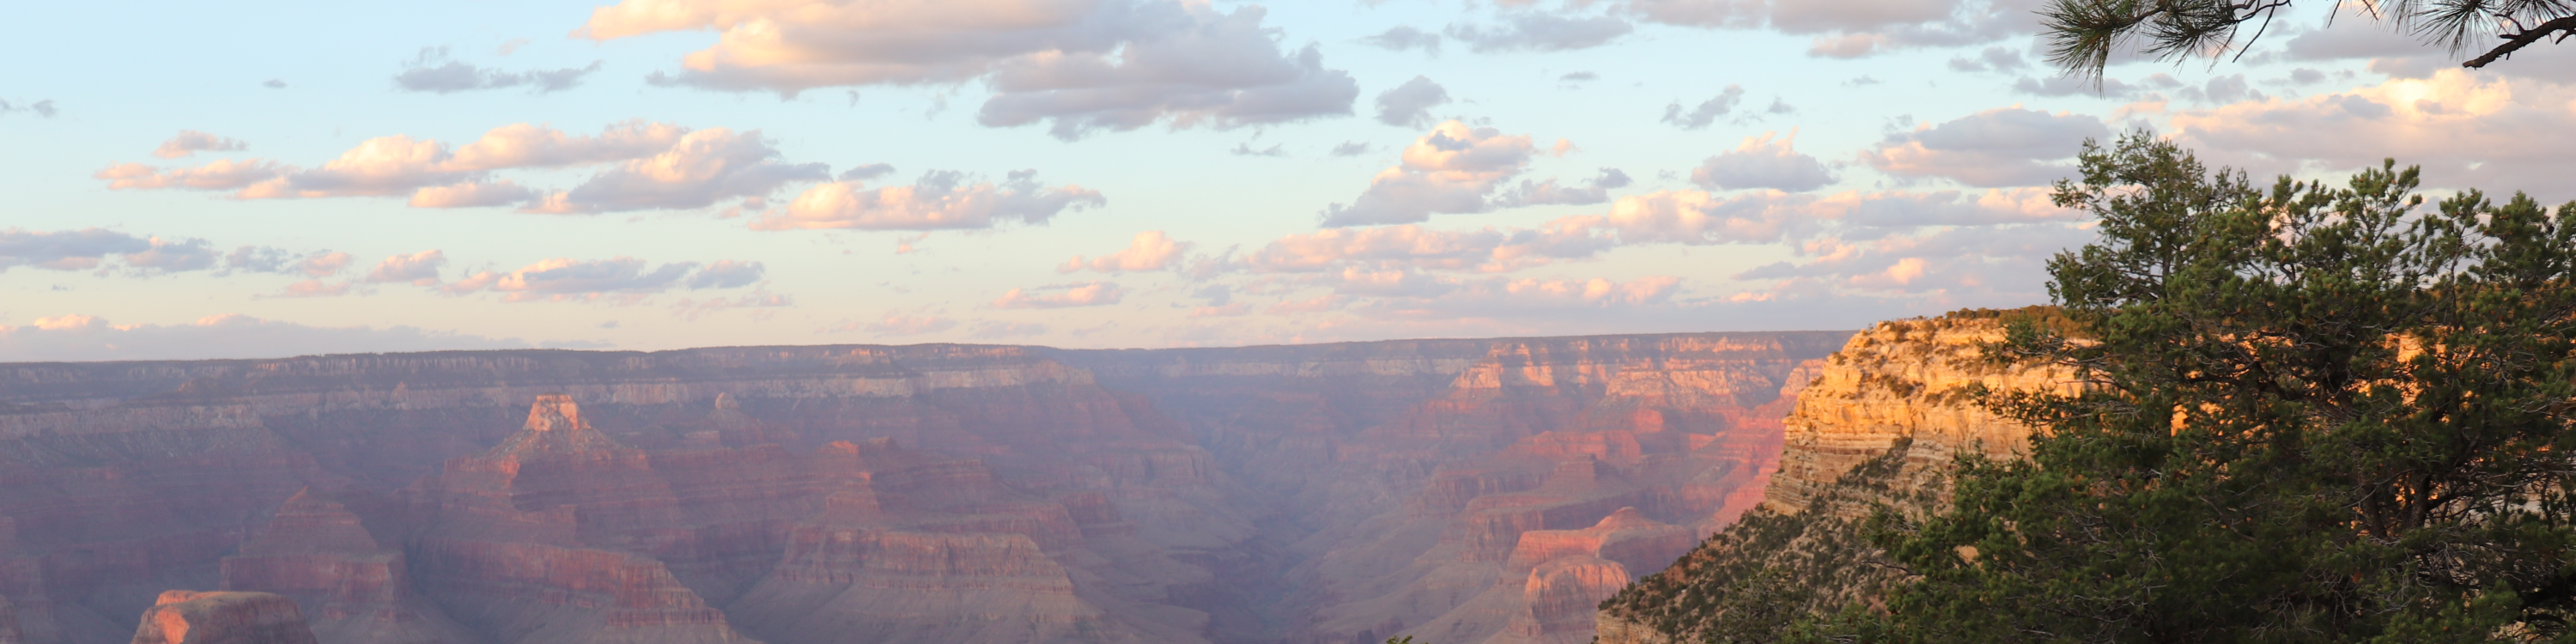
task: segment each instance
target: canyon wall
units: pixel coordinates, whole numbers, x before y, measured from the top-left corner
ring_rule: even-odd
[[[34,644],[113,643],[169,588],[269,592],[298,604],[320,644],[635,642],[1351,642],[1418,633],[1446,642],[1579,642],[1591,637],[1591,604],[1654,570],[1755,504],[1782,437],[1779,416],[1845,333],[1759,333],[1449,341],[1104,352],[960,345],[721,348],[660,352],[503,351],[331,356],[273,360],[0,365],[0,601],[18,639]]]
[[[1864,540],[1861,523],[1878,507],[1921,513],[1941,506],[1947,492],[1946,476],[1958,454],[1972,453],[2011,459],[2024,448],[2033,429],[1994,414],[1976,400],[1975,391],[2071,391],[2075,375],[2056,366],[2011,367],[1985,359],[1981,345],[2001,340],[2008,316],[2047,315],[2045,308],[2012,311],[1964,311],[1940,318],[1882,322],[1859,334],[1824,362],[1815,381],[1798,394],[1794,410],[1782,421],[1786,429],[1778,472],[1769,479],[1759,507],[1661,572],[1644,577],[1602,604],[1597,621],[1601,644],[1664,644],[1672,642],[1765,640],[1770,631],[1802,614],[1834,611],[1852,603],[1869,603],[1894,576],[1891,568],[1872,565],[1879,553]]]

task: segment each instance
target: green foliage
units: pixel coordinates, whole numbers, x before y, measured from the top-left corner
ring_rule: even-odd
[[[2115,50],[2135,44],[2139,50],[2160,59],[2179,59],[2197,55],[2215,57],[2244,51],[2269,28],[2271,21],[2292,4],[2290,0],[2053,0],[2040,14],[2050,45],[2050,61],[2070,72],[2098,80]],[[2353,2],[2361,14],[2390,22],[2430,43],[2462,53],[2491,34],[2502,40],[2462,65],[2474,69],[2501,60],[2529,45],[2561,41],[2576,33],[2576,4],[2558,0],[2407,0],[2384,2]]]
[[[2080,181],[2060,181],[2055,200],[2100,217],[2101,241],[2050,261],[2051,292],[2067,325],[2020,319],[1993,355],[2074,367],[2083,391],[1988,396],[1996,410],[2043,429],[2022,461],[1961,460],[1949,509],[1924,519],[1883,512],[1872,524],[1890,559],[1913,577],[1889,594],[1883,611],[1857,607],[1792,626],[1794,640],[1924,642],[2379,642],[2576,641],[2568,621],[2576,616],[2576,413],[2576,202],[2551,212],[2521,194],[2499,204],[2472,190],[2424,208],[2415,169],[2386,164],[2337,187],[2282,178],[2266,191],[2228,171],[2210,172],[2178,147],[2141,131],[2108,148],[2087,142]]]

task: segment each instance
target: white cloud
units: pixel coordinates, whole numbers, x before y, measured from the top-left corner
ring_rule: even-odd
[[[1082,256],[1076,256],[1058,268],[1058,272],[1069,273],[1087,269],[1100,272],[1143,271],[1161,270],[1178,266],[1178,261],[1194,244],[1171,239],[1163,230],[1138,232],[1127,248],[1099,257],[1087,259]]]
[[[189,324],[114,325],[94,316],[70,315],[37,319],[31,326],[0,326],[0,362],[54,361],[167,360],[270,358],[337,353],[523,348],[531,345],[518,339],[498,339],[409,327],[315,327],[232,314],[206,317]]]
[[[1248,5],[1226,14],[1205,3],[1174,0],[968,0],[934,3],[849,3],[815,0],[760,2],[631,0],[596,10],[577,36],[605,40],[669,31],[716,30],[717,44],[685,56],[677,74],[654,74],[654,82],[728,91],[770,91],[791,97],[804,90],[832,86],[950,84],[981,80],[995,91],[978,113],[983,125],[1007,127],[1052,120],[1051,133],[1068,140],[1098,129],[1128,130],[1163,121],[1177,127],[1258,125],[1349,113],[1359,88],[1346,72],[1323,68],[1317,47],[1284,50],[1264,22],[1265,9]]]
[[[1793,192],[1803,192],[1817,189],[1836,180],[1816,158],[1794,151],[1795,129],[1789,135],[1773,143],[1774,133],[1768,132],[1756,137],[1747,137],[1735,150],[1710,157],[1692,171],[1691,182],[1712,189],[1744,189],[1765,188]]]
[[[2073,174],[2072,162],[2054,162],[2074,158],[2087,138],[2106,142],[2111,135],[2108,126],[2095,116],[2022,109],[2018,106],[1988,110],[1933,126],[1925,123],[1912,132],[1891,135],[1874,150],[1862,152],[1861,159],[1881,171],[1901,177],[1942,177],[1977,187],[2042,186]]]
[[[1038,309],[1101,306],[1119,303],[1124,295],[1124,289],[1115,283],[1098,281],[1044,286],[1025,289],[1014,288],[992,302],[993,307],[1008,309]]]
[[[1098,192],[1071,185],[1049,188],[1037,183],[1033,169],[1008,173],[1006,181],[965,184],[966,174],[952,171],[930,171],[912,185],[868,189],[859,181],[828,182],[805,190],[788,205],[785,211],[753,220],[751,227],[758,230],[828,229],[897,230],[958,230],[989,229],[1008,223],[1042,225],[1063,211],[1105,206],[1108,201]]]

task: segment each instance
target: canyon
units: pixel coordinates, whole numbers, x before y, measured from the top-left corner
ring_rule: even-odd
[[[269,360],[0,364],[0,627],[28,644],[102,644],[138,638],[134,623],[178,590],[286,598],[320,644],[1176,642],[1370,644],[1401,634],[1441,644],[1578,644],[1594,637],[1595,603],[1659,570],[1764,501],[1773,468],[1799,477],[1830,462],[1780,464],[1788,414],[1851,332],[1784,332],[1385,342],[1201,349],[1085,350],[969,345],[746,347],[647,352],[522,350],[343,355]]]

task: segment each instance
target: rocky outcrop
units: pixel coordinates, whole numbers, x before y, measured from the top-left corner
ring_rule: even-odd
[[[300,603],[322,644],[630,642],[1346,642],[1441,624],[1459,640],[1572,638],[1613,569],[1635,578],[1671,559],[1660,538],[1696,539],[1754,505],[1782,437],[1778,421],[1811,365],[1849,334],[1787,333],[1429,341],[1146,351],[1075,351],[997,346],[755,347],[656,352],[490,351],[199,362],[0,365],[0,588],[31,644],[105,643],[129,634],[124,622],[173,586],[274,593]],[[1655,536],[1584,537],[1623,507]]]
[[[1601,604],[1596,627],[1603,644],[1658,644],[1687,641],[1770,641],[1780,627],[1799,617],[1876,601],[1897,573],[1876,564],[1880,553],[1864,539],[1861,523],[1878,508],[1920,513],[1938,508],[1947,492],[1947,476],[1957,455],[1968,453],[2011,459],[2026,445],[2032,429],[1993,414],[1976,400],[1976,392],[2060,390],[2074,385],[2072,373],[2051,367],[2009,367],[1984,359],[1980,345],[2001,340],[2005,318],[2050,315],[2044,308],[2013,311],[1964,311],[1940,318],[1883,322],[1858,335],[1826,361],[1785,420],[1785,445],[1760,507],[1659,573],[1646,576]]]
[[[173,590],[161,593],[153,607],[145,611],[132,639],[131,644],[317,644],[317,640],[294,601],[279,595],[251,592],[201,592]]]

